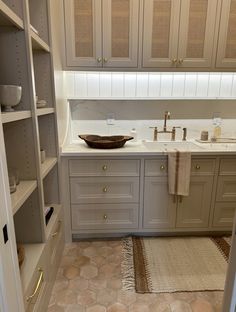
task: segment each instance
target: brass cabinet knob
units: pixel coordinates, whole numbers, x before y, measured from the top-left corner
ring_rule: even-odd
[[[104,187],[103,189],[103,193],[107,193],[107,189],[108,191],[107,187]]]
[[[196,165],[195,168],[197,170],[199,170],[201,168],[200,165]]]
[[[183,64],[184,59],[183,61],[183,59],[179,59],[178,62],[179,65]]]
[[[102,171],[106,171],[107,169],[107,165],[103,165],[102,169],[104,170]]]
[[[97,62],[100,63],[102,62],[102,58],[101,57],[97,57]]]
[[[178,60],[175,58],[174,58],[171,60],[173,64],[176,64]]]
[[[161,165],[160,168],[161,171],[164,171],[165,170],[165,166],[163,165]]]
[[[108,220],[106,219],[108,218],[106,214],[104,214],[103,217],[104,220]]]
[[[106,63],[108,62],[108,59],[107,58],[103,58],[103,62]]]

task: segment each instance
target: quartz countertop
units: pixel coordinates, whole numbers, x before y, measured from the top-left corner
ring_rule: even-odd
[[[167,155],[168,152],[172,150],[189,151],[194,155],[236,155],[236,143],[199,143],[194,140],[190,140],[185,142],[181,141],[170,142],[164,141],[153,142],[149,141],[127,142],[122,148],[110,149],[94,149],[87,146],[85,142],[81,140],[81,141],[63,146],[61,149],[61,156],[82,156],[80,157],[87,156],[129,156],[162,156]]]

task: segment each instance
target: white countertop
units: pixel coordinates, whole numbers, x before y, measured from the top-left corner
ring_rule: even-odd
[[[82,156],[80,157],[87,156],[140,156],[161,156],[167,155],[168,151],[177,149],[176,148],[178,145],[178,150],[183,151],[190,151],[194,155],[236,155],[236,143],[199,143],[194,140],[190,140],[186,142],[160,142],[162,141],[154,142],[148,142],[146,143],[142,141],[136,142],[126,142],[123,148],[109,149],[94,149],[87,146],[85,142],[81,140],[76,143],[66,145],[61,148],[61,156]],[[171,148],[171,143],[173,145]]]

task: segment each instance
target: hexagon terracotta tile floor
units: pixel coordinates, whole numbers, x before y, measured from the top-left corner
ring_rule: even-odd
[[[126,291],[122,291],[121,274],[121,265],[122,249],[120,240],[97,241],[79,242],[66,245],[64,253],[53,290],[48,310],[48,312],[191,312],[220,312],[223,295],[223,291],[211,292],[201,292],[162,294],[138,294]]]

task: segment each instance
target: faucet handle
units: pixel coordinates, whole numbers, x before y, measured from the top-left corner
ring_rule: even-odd
[[[157,126],[153,126],[155,127],[149,127],[150,129],[154,129],[153,137],[153,141],[157,141],[157,137],[158,133]]]

